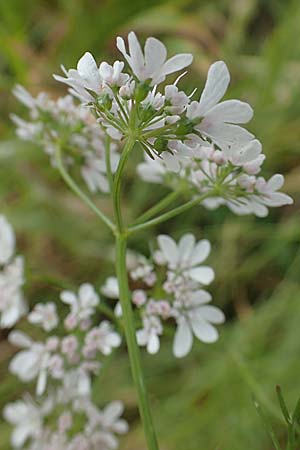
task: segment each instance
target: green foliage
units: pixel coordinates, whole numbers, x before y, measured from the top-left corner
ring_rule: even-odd
[[[300,54],[299,25],[300,21],[300,4],[298,0],[201,0],[108,0],[100,2],[93,0],[26,0],[0,1],[0,135],[0,211],[8,216],[18,234],[18,249],[26,256],[27,280],[26,295],[33,304],[44,299],[57,299],[59,288],[89,280],[99,287],[106,276],[113,273],[111,238],[109,233],[85,207],[69,192],[40,149],[17,141],[8,114],[22,110],[9,92],[17,81],[35,93],[42,89],[57,95],[64,89],[52,80],[51,73],[59,73],[59,63],[72,67],[85,50],[92,50],[97,60],[116,57],[113,45],[115,36],[133,29],[142,37],[155,35],[165,40],[171,52],[190,51],[196,56],[191,73],[181,81],[188,90],[190,79],[201,89],[209,62],[224,58],[232,73],[230,96],[245,99],[255,107],[255,117],[250,127],[262,142],[268,158],[265,170],[284,172],[287,178],[286,191],[295,198],[295,206],[273,212],[264,220],[251,217],[237,218],[224,209],[210,212],[197,208],[153,230],[143,232],[131,239],[131,247],[145,252],[155,233],[166,231],[176,237],[191,229],[200,238],[204,234],[214,243],[211,264],[215,267],[214,302],[224,308],[229,323],[221,329],[221,341],[210,347],[197,342],[192,354],[181,362],[171,356],[169,342],[156,357],[143,356],[162,450],[173,450],[267,450],[273,448],[251,401],[252,392],[276,435],[281,449],[287,445],[286,425],[276,405],[273,391],[276,384],[284,386],[288,404],[296,404],[300,394],[298,379],[300,347],[299,334],[299,283],[300,275],[299,230]],[[100,404],[108,399],[121,398],[126,403],[131,432],[124,440],[121,449],[142,450],[144,441],[138,418],[136,399],[130,377],[127,356],[124,350],[118,352],[116,358],[94,387]],[[162,191],[142,183],[138,185],[133,166],[128,168],[124,209],[129,220],[161,198]],[[12,350],[2,332],[0,346],[0,407],[19,396],[23,387],[6,372]],[[0,422],[1,450],[9,450],[9,426]],[[108,201],[104,197],[98,201],[104,210],[110,214]]]

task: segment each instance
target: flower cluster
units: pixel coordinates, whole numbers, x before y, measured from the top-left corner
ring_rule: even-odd
[[[60,300],[69,306],[70,310],[63,323],[64,333],[62,339],[56,335],[47,335],[45,341],[35,341],[23,332],[14,330],[9,334],[9,340],[13,345],[24,348],[14,356],[10,364],[10,371],[25,382],[37,379],[37,394],[41,396],[45,391],[48,377],[54,380],[62,381],[69,371],[78,371],[78,392],[90,393],[90,376],[99,372],[101,367],[100,355],[109,355],[114,348],[119,346],[121,342],[120,335],[114,331],[112,325],[104,319],[98,326],[93,326],[92,317],[100,300],[99,296],[90,284],[86,283],[80,286],[78,295],[70,291],[62,291]],[[38,303],[28,315],[28,321],[39,326],[48,333],[58,327],[60,323],[56,310],[55,303],[50,302],[46,303]]]
[[[72,167],[79,168],[82,178],[91,192],[100,191],[106,193],[110,191],[106,173],[105,154],[105,133],[92,114],[88,109],[76,104],[72,96],[68,95],[53,101],[46,93],[41,93],[35,98],[21,86],[17,85],[14,90],[15,96],[30,110],[30,121],[26,121],[13,114],[11,118],[17,127],[17,135],[22,139],[38,143],[50,157],[53,165],[55,165],[55,153],[58,147],[62,149],[65,163]],[[119,159],[116,144],[111,143],[110,150],[111,171],[115,172]]]
[[[4,216],[0,216],[0,315],[0,328],[10,328],[27,312],[27,305],[22,292],[22,286],[24,283],[24,262],[22,256],[15,256],[15,235],[13,229]]]
[[[23,399],[6,405],[3,412],[4,417],[14,428],[11,441],[14,448],[28,450],[115,450],[118,446],[118,440],[117,435],[125,434],[128,430],[128,423],[121,417],[124,408],[122,402],[116,401],[109,403],[104,409],[100,409],[86,396],[79,396],[76,390],[71,393],[73,379],[68,375],[64,381],[64,385],[59,389],[57,389],[44,399],[35,400],[26,394]],[[82,431],[78,432],[78,423],[84,423]]]
[[[182,74],[171,84],[165,84],[166,77],[184,69],[191,64],[193,57],[189,54],[179,54],[167,59],[167,50],[163,43],[153,37],[147,38],[143,50],[134,32],[128,34],[128,51],[123,38],[117,37],[117,47],[126,61],[114,61],[113,66],[104,61],[98,67],[92,55],[87,51],[79,61],[76,69],[63,69],[65,76],[54,75],[55,79],[68,85],[70,93],[81,103],[77,106],[69,95],[53,103],[46,94],[41,94],[35,99],[19,85],[15,90],[15,94],[31,111],[31,123],[14,116],[19,136],[25,139],[40,139],[46,151],[53,155],[59,139],[66,160],[73,164],[75,158],[80,160],[82,175],[91,191],[101,190],[105,192],[109,191],[104,158],[104,134],[110,136],[114,143],[110,148],[111,170],[115,171],[124,138],[133,138],[145,152],[146,162],[139,165],[138,172],[144,180],[156,183],[165,183],[173,188],[178,185],[178,181],[196,195],[206,195],[203,204],[209,208],[215,208],[224,204],[237,214],[253,213],[261,217],[267,215],[269,206],[280,206],[292,203],[292,198],[278,191],[282,187],[284,179],[281,175],[276,175],[267,181],[258,175],[265,157],[260,143],[253,134],[241,126],[251,120],[254,112],[248,103],[238,100],[222,100],[230,81],[230,74],[224,61],[218,61],[210,66],[205,86],[198,100],[193,100],[196,90],[188,95],[178,87]],[[124,71],[126,62],[130,70]]]
[[[194,336],[206,343],[211,343],[217,340],[218,332],[214,325],[223,323],[225,319],[221,309],[207,304],[212,300],[211,296],[204,288],[214,280],[214,273],[211,268],[203,264],[210,252],[210,243],[205,239],[197,242],[192,234],[184,234],[177,244],[170,236],[160,235],[157,240],[158,248],[153,254],[153,261],[149,261],[144,257],[139,255],[135,260],[129,255],[127,267],[128,266],[130,278],[137,287],[132,294],[132,301],[139,312],[142,322],[142,328],[137,331],[137,340],[140,346],[146,346],[148,352],[154,354],[158,352],[160,345],[160,338],[165,330],[175,322],[176,326],[173,347],[173,352],[176,357],[183,357],[191,350]],[[119,294],[116,279],[109,276],[101,292],[108,297],[117,299]],[[120,305],[117,304],[116,313],[121,315]]]
[[[23,348],[12,359],[9,366],[9,371],[26,383],[36,379],[36,400],[26,396],[21,400],[7,405],[4,410],[4,417],[15,427],[12,437],[12,445],[16,448],[23,448],[27,450],[112,450],[117,448],[118,442],[115,435],[127,432],[127,423],[120,418],[124,408],[121,402],[112,402],[102,411],[92,402],[91,391],[91,376],[98,374],[101,369],[103,359],[121,344],[121,337],[106,319],[95,326],[93,320],[100,298],[92,285],[86,283],[80,286],[78,294],[65,290],[61,294],[61,302],[68,305],[69,311],[63,323],[59,320],[55,302],[37,303],[27,317],[29,323],[38,325],[47,334],[44,340],[34,340],[22,331],[14,330],[9,335],[10,344]],[[50,333],[56,329],[62,336]],[[49,386],[46,392],[47,381]]]

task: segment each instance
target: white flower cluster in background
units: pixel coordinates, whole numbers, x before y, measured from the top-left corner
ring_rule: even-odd
[[[38,143],[50,157],[54,165],[56,147],[61,147],[63,152],[65,162],[70,166],[79,167],[82,178],[91,192],[101,191],[105,193],[109,192],[109,185],[106,174],[105,153],[105,133],[89,110],[75,103],[73,97],[69,95],[60,98],[56,101],[49,98],[48,94],[42,93],[35,98],[21,86],[17,85],[13,91],[15,95],[30,111],[30,121],[26,121],[12,113],[11,117],[17,128],[17,134],[21,139]],[[119,158],[115,143],[110,146],[112,173],[116,170]]]
[[[114,329],[111,323],[105,320],[95,324],[96,311],[100,301],[100,297],[91,284],[85,283],[80,286],[78,293],[66,290],[61,293],[61,301],[68,306],[69,311],[62,324],[54,302],[38,303],[27,316],[28,322],[41,328],[46,335],[45,339],[35,340],[22,331],[14,330],[9,335],[10,344],[23,348],[14,355],[9,366],[9,371],[25,383],[36,380],[36,398],[32,399],[27,395],[24,399],[8,405],[4,408],[4,418],[15,427],[12,436],[12,447],[30,450],[115,450],[118,446],[117,434],[127,433],[128,424],[120,417],[123,411],[122,402],[113,402],[101,410],[92,402],[91,377],[99,373],[106,356],[121,344],[121,337]],[[78,428],[78,416],[81,426]]]
[[[129,277],[135,285],[141,285],[132,292],[132,302],[136,307],[142,320],[142,328],[137,331],[137,338],[139,345],[146,346],[148,352],[154,354],[158,352],[160,347],[160,339],[164,332],[164,327],[172,329],[172,325],[175,321],[176,329],[173,344],[173,352],[176,357],[186,356],[191,350],[194,336],[204,343],[214,343],[218,338],[218,332],[215,325],[224,323],[225,318],[223,312],[218,308],[209,304],[212,298],[210,294],[204,289],[214,280],[214,271],[208,266],[203,264],[210,252],[210,243],[205,239],[197,242],[192,234],[184,234],[177,244],[170,236],[160,235],[157,240],[158,248],[154,253],[152,262],[139,255],[133,264],[132,258],[128,258]],[[102,293],[109,298],[117,299],[119,295],[117,281],[114,277],[109,277],[102,289]],[[116,308],[117,315],[122,314],[119,303]]]
[[[0,214],[0,328],[11,328],[27,311],[27,305],[22,292],[22,286],[24,283],[24,262],[22,256],[15,256],[15,235],[12,227],[4,216]]]
[[[6,405],[3,412],[4,417],[14,428],[11,441],[14,449],[31,450],[114,450],[118,448],[118,435],[124,435],[128,430],[128,424],[121,416],[124,409],[122,402],[118,401],[111,402],[102,410],[97,407],[88,396],[80,396],[76,391],[72,392],[72,379],[67,376],[62,387],[51,392],[45,399],[33,400],[28,394],[22,399]],[[82,431],[78,432],[78,423],[85,421]]]

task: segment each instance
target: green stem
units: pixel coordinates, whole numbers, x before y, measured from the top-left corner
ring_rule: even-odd
[[[95,213],[114,233],[115,227],[112,221],[93,203],[90,199],[79,187],[68,173],[65,168],[62,159],[61,153],[61,149],[58,145],[55,153],[55,158],[57,167],[62,177],[66,183],[75,194]]]
[[[121,156],[114,179],[113,198],[114,207],[116,223],[118,229],[123,229],[123,223],[121,211],[121,195],[120,197],[121,189],[121,180],[123,171],[129,155],[132,149],[135,142],[135,136],[130,136],[127,141],[122,152]]]
[[[162,215],[150,220],[143,223],[139,224],[129,227],[128,232],[130,234],[134,233],[134,232],[143,230],[156,225],[164,222],[180,214],[197,205],[207,198],[214,195],[214,191],[211,191],[195,198],[186,203],[163,214]]]
[[[116,270],[119,286],[120,298],[124,322],[125,332],[131,368],[132,374],[138,395],[139,409],[147,443],[149,450],[158,450],[158,445],[152,420],[148,397],[145,385],[141,362],[140,351],[136,339],[136,332],[134,322],[134,317],[132,308],[131,297],[128,285],[127,269],[126,264],[126,236],[119,234],[116,239]]]
[[[179,190],[170,193],[160,201],[156,204],[143,213],[132,225],[134,226],[141,223],[146,221],[164,209],[168,206],[175,200],[177,199],[180,194]]]
[[[113,191],[113,178],[111,166],[110,149],[110,142],[111,140],[109,136],[107,134],[105,137],[105,160],[107,173],[107,177],[109,185],[110,193],[114,192]]]

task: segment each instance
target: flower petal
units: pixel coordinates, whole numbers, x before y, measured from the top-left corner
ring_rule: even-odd
[[[199,316],[199,314],[193,314],[190,319],[191,324],[193,332],[197,338],[203,342],[207,343],[211,343],[215,342],[218,338],[218,332],[215,327],[208,323]]]
[[[190,257],[194,247],[195,243],[195,239],[194,235],[189,233],[182,236],[178,244],[178,249],[179,257],[181,262],[186,262]]]
[[[211,248],[210,242],[208,240],[204,239],[204,240],[199,241],[195,247],[191,256],[190,262],[190,266],[193,266],[202,263],[208,256],[210,254]]]
[[[78,72],[81,77],[87,82],[85,87],[89,87],[89,86],[97,89],[99,88],[99,84],[101,80],[97,65],[94,58],[90,52],[86,52],[80,59],[78,62],[77,67]]]
[[[216,324],[220,324],[224,323],[225,319],[224,313],[218,308],[214,306],[208,305],[204,305],[206,306],[202,306],[198,309],[199,313],[203,319],[209,322]]]
[[[158,243],[163,254],[168,263],[172,265],[177,264],[178,260],[178,251],[176,243],[170,236],[166,235],[159,235],[158,238]]]
[[[199,266],[201,267],[196,267],[189,270],[188,273],[190,277],[191,278],[196,281],[205,285],[209,284],[213,281],[214,277],[214,273],[213,269],[207,266]]]
[[[280,190],[284,183],[284,176],[280,174],[275,174],[268,180],[267,185],[268,190],[273,191],[275,191]]]
[[[162,42],[155,38],[151,37],[146,40],[144,49],[145,55],[145,63],[147,72],[155,72],[155,67],[161,67],[164,63],[166,59],[167,55],[167,51],[165,46]]]
[[[173,352],[175,356],[179,358],[183,357],[187,355],[191,349],[193,341],[193,337],[188,323],[186,319],[182,318],[179,324],[178,324],[174,339],[173,346]]]
[[[230,81],[230,75],[228,69],[226,65],[223,61],[218,61],[213,64],[209,67],[206,83],[203,91],[200,98],[199,108],[197,111],[200,117],[204,115],[215,105],[219,102],[224,95],[226,91]]]
[[[193,56],[191,54],[183,53],[184,54],[179,54],[172,57],[165,62],[160,71],[161,75],[167,75],[178,71],[181,70],[191,64],[193,60]]]
[[[213,142],[219,146],[222,150],[226,150],[230,146],[242,145],[250,141],[254,138],[254,135],[247,130],[239,126],[234,124],[222,123],[215,123],[205,117],[202,122],[197,127],[204,135],[212,139]]]
[[[214,106],[209,112],[206,117],[213,121],[217,121],[233,123],[246,123],[250,121],[253,116],[253,110],[249,104],[245,102],[238,100],[228,100],[220,103]]]

